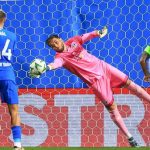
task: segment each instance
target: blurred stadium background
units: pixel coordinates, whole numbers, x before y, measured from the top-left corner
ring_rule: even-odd
[[[14,59],[14,67],[16,75],[16,80],[19,87],[20,109],[23,131],[22,141],[24,146],[59,147],[108,147],[115,146],[119,147],[128,146],[127,140],[111,121],[107,112],[99,101],[80,79],[63,68],[48,72],[38,79],[32,79],[28,76],[29,64],[35,58],[40,58],[46,61],[47,63],[53,61],[54,51],[50,49],[45,45],[45,41],[50,34],[58,34],[64,41],[75,35],[81,34],[92,31],[96,29],[101,29],[107,25],[109,32],[107,36],[102,39],[96,38],[88,42],[84,45],[92,54],[102,59],[116,67],[125,73],[135,82],[144,88],[149,92],[149,83],[143,82],[143,74],[139,62],[140,57],[144,49],[150,42],[150,0],[91,0],[36,0],[0,0],[0,9],[3,9],[7,14],[7,19],[5,27],[9,30],[16,33],[18,38],[17,49]],[[150,146],[150,115],[149,104],[133,95],[126,89],[114,89],[115,99],[119,106],[119,109],[130,131],[136,138],[140,145],[145,146]],[[9,116],[5,105],[1,105],[0,110],[1,114],[0,119],[0,147],[12,146],[12,139],[10,129]]]

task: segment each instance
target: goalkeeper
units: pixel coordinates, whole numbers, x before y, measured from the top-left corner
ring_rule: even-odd
[[[109,112],[111,117],[114,122],[121,130],[127,138],[129,142],[129,144],[133,147],[137,147],[139,146],[128,130],[117,108],[117,106],[114,100],[112,88],[115,87],[122,87],[122,86],[126,87],[133,92],[139,97],[145,99],[149,102],[150,102],[150,97],[148,93],[139,86],[130,80],[129,80],[127,75],[112,66],[92,55],[87,52],[87,50],[82,47],[82,43],[83,44],[87,41],[91,40],[93,38],[98,37],[102,38],[103,37],[107,34],[108,29],[105,27],[100,31],[97,30],[89,33],[84,34],[80,36],[76,36],[71,38],[65,42],[60,38],[56,35],[52,35],[46,40],[46,44],[56,51],[56,55],[54,61],[48,65],[48,70],[51,70],[56,69],[60,67],[64,67],[74,74],[75,74],[79,77],[85,82],[86,82],[88,86],[92,88],[95,94],[101,101],[105,106]]]
[[[147,59],[150,58],[150,46],[147,46],[144,50],[140,59],[141,68],[142,68],[144,75],[144,81],[146,82],[150,82],[150,73],[147,68],[148,68],[146,62]],[[148,65],[150,65],[149,63]]]

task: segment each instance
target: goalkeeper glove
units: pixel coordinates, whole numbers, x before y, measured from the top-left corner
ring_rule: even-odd
[[[47,65],[46,70],[47,71],[52,70],[52,66],[51,65]]]
[[[100,37],[101,38],[102,38],[107,34],[108,30],[109,29],[105,26],[103,29],[98,31],[98,33]]]

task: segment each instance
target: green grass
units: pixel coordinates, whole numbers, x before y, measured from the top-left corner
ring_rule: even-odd
[[[25,150],[150,150],[150,147],[142,147],[138,148],[126,147],[119,147],[121,148],[115,147],[107,147],[93,148],[92,147],[90,148],[74,147],[64,147],[66,148],[58,147],[25,147]],[[7,147],[3,148],[1,146],[0,150],[12,150],[12,148],[5,148]]]

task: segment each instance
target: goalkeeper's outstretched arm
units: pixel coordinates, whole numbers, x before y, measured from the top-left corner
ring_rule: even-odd
[[[56,57],[54,61],[54,62],[48,64],[47,66],[47,70],[52,70],[62,67],[64,63],[63,59],[59,57],[60,58]]]
[[[103,38],[105,35],[106,37],[106,35],[108,32],[108,28],[105,26],[104,28],[100,30],[96,30],[92,32],[83,34],[84,35],[78,36],[77,35],[77,40],[82,44],[96,37],[98,37]]]

